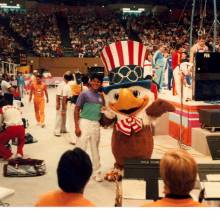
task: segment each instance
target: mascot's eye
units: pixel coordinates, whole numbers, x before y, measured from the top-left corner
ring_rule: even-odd
[[[114,99],[117,100],[119,99],[119,94],[117,93],[114,94]]]
[[[133,93],[134,96],[136,97],[140,96],[140,92],[138,90],[134,90]]]

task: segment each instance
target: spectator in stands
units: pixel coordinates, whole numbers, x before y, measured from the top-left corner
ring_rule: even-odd
[[[4,129],[0,134],[0,155],[6,160],[12,157],[12,153],[10,148],[6,148],[5,146],[7,145],[9,141],[15,138],[17,138],[18,142],[17,143],[17,150],[16,157],[23,157],[23,149],[25,142],[25,129],[23,125],[22,116],[21,110],[17,107],[10,104],[6,98],[0,97],[0,122],[1,126],[3,124]]]
[[[66,151],[61,157],[58,165],[57,170],[58,184],[61,190],[52,191],[42,196],[36,204],[36,206],[46,207],[56,207],[60,206],[64,207],[71,206],[81,206],[79,207],[86,206],[94,206],[94,204],[85,198],[83,195],[85,187],[89,180],[92,173],[92,164],[88,154],[79,148],[74,148],[76,149]]]
[[[44,114],[45,108],[45,101],[44,94],[46,97],[46,101],[48,104],[49,100],[47,90],[47,86],[42,81],[42,76],[41,74],[37,74],[36,77],[36,82],[31,85],[31,89],[29,98],[29,102],[31,102],[32,98],[33,95],[34,97],[34,103],[35,115],[38,125],[40,125],[42,128],[45,127],[45,112]]]
[[[194,187],[196,181],[197,171],[197,166],[196,162],[191,155],[187,152],[181,149],[176,149],[172,150],[167,151],[161,160],[160,165],[160,174],[164,182],[164,191],[165,197],[152,203],[146,203],[142,206],[149,207],[160,207],[164,206],[169,207],[204,207],[205,205],[193,200],[190,195],[190,192]]]

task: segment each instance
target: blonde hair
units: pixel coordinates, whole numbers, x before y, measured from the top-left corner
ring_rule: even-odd
[[[197,165],[195,161],[191,155],[185,151],[180,149],[175,149],[177,150],[171,150],[166,153],[165,154],[161,160],[160,165],[160,173],[165,185],[169,191],[169,193],[177,195],[188,195],[189,193],[193,188],[195,184],[197,172]]]

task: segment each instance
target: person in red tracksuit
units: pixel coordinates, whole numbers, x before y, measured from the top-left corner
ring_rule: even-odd
[[[172,70],[174,71],[177,66],[180,65],[182,57],[182,54],[183,48],[181,44],[177,44],[175,48],[176,50],[176,51],[172,53]],[[177,95],[177,90],[176,92],[175,83],[176,83],[173,79],[173,95]]]
[[[11,158],[13,154],[11,150],[12,149],[7,148],[6,146],[11,139],[17,138],[18,141],[17,146],[17,150],[16,157],[23,157],[23,147],[25,143],[25,129],[23,125],[22,118],[22,114],[19,108],[15,106],[9,105],[8,104],[4,99],[1,99],[0,104],[0,124],[3,124],[5,128],[0,134],[0,156],[7,160],[7,159]]]

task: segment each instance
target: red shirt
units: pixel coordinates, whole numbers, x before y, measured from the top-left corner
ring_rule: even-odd
[[[156,84],[152,82],[151,85],[151,93],[152,91],[154,93],[155,101],[158,97],[158,92],[157,85]]]
[[[177,51],[173,53],[172,56],[172,70],[173,70],[179,65],[180,65],[182,57],[181,53],[180,53]]]

